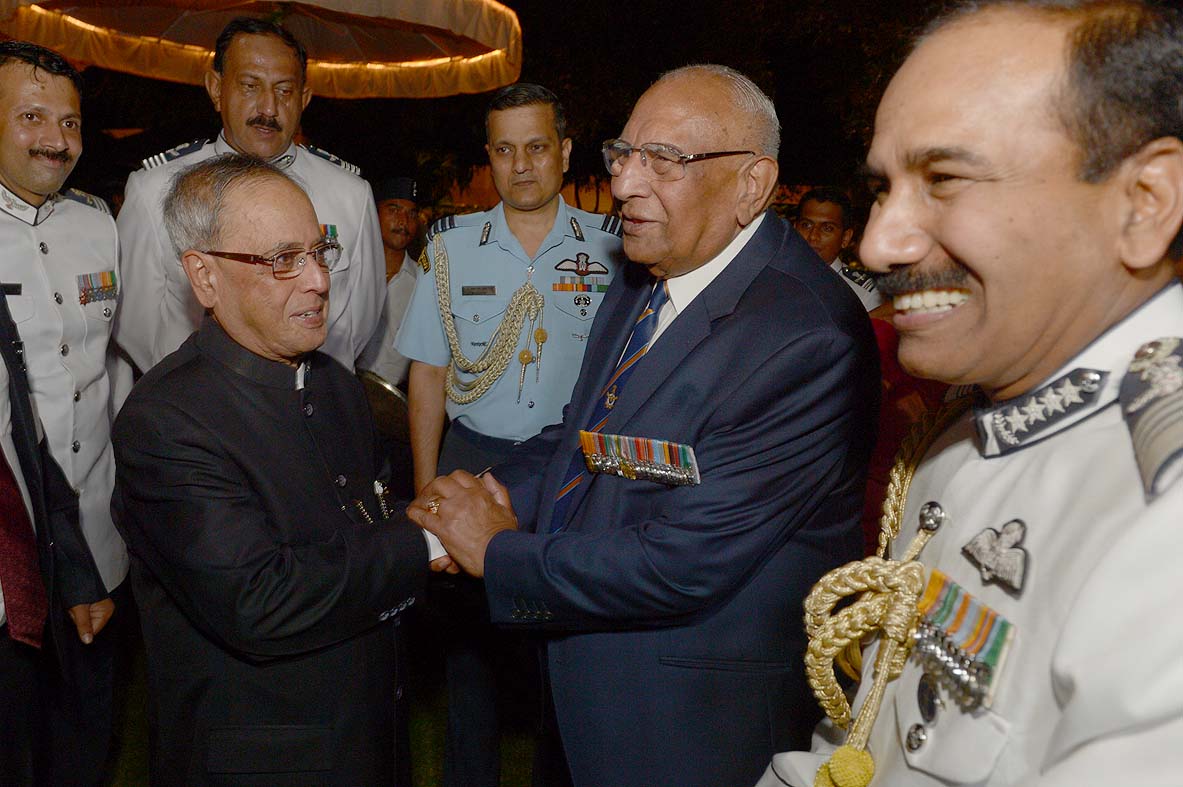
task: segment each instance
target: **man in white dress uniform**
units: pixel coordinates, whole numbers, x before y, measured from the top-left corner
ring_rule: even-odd
[[[311,94],[305,79],[306,53],[301,43],[279,24],[240,16],[230,22],[218,37],[212,71],[207,72],[206,87],[224,128],[215,140],[198,140],[145,159],[144,168],[129,175],[124,206],[118,217],[124,284],[120,311],[114,338],[143,373],[173,351],[200,325],[202,309],[167,238],[162,219],[162,201],[174,177],[181,169],[217,155],[236,153],[264,158],[296,177],[312,201],[324,235],[342,246],[343,255],[332,271],[328,336],[320,350],[351,369],[375,330],[384,296],[383,252],[371,189],[357,168],[324,151],[292,142]]]
[[[971,785],[1039,787],[1097,785],[1175,785],[1183,783],[1183,636],[1176,609],[1183,578],[1183,289],[1175,275],[1183,202],[1183,24],[1180,13],[1131,0],[984,2],[951,12],[931,25],[889,85],[878,110],[868,164],[876,197],[860,254],[894,304],[901,364],[913,374],[961,385],[969,405],[935,436],[919,461],[887,563],[867,562],[844,576],[891,606],[890,588],[917,617],[901,625],[885,617],[865,652],[850,738],[828,724],[819,727],[813,751],[777,755],[759,785]],[[841,639],[829,620],[854,620],[809,616],[819,654]],[[870,689],[894,671],[878,655],[912,648],[880,700]],[[904,565],[909,544],[920,548],[914,564]],[[840,690],[831,717],[843,719]]]

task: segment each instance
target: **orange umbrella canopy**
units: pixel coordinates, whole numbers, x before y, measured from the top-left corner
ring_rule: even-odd
[[[123,0],[55,0],[33,3],[22,0],[0,0],[0,32],[11,38],[32,41],[58,51],[72,60],[151,78],[200,85],[212,62],[214,41],[225,24],[238,15],[266,17],[285,25],[308,49],[308,82],[314,94],[331,98],[437,97],[486,91],[518,80],[522,58],[521,29],[514,12],[493,0],[317,0],[313,2],[271,2],[244,0],[150,0],[146,3]]]

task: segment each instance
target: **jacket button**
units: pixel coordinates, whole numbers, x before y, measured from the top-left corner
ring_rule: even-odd
[[[60,353],[63,357],[69,355],[69,348],[68,344],[62,344],[59,349]]]
[[[335,479],[336,485],[340,487],[345,487],[347,483],[347,478],[343,475],[338,475]]]
[[[80,391],[75,391],[73,394],[73,401],[76,402],[80,401],[81,396]]]
[[[306,403],[303,408],[303,413],[309,417],[313,415],[314,409],[313,405],[310,403]]]
[[[59,292],[55,292],[53,296],[55,303],[59,305],[63,304],[64,300],[62,294]]]
[[[112,311],[110,307],[104,307],[102,311],[103,317],[108,318],[112,316]]]
[[[76,440],[71,444],[71,448],[74,453],[78,453],[80,450],[80,442]]]
[[[49,250],[47,244],[43,241],[39,243],[39,249],[42,254],[48,254]]]

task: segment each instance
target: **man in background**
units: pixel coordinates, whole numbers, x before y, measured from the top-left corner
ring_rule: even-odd
[[[841,253],[852,244],[854,233],[851,199],[842,190],[829,187],[819,187],[809,191],[800,200],[794,226],[801,235],[826,263],[843,277],[844,282],[856,293],[868,312],[872,311],[883,303],[883,299],[876,289],[874,277],[864,270],[852,267],[842,260]]]
[[[500,203],[489,211],[440,219],[429,230],[422,271],[397,339],[397,350],[411,360],[409,399],[415,490],[421,489],[438,474],[461,468],[474,473],[503,461],[513,447],[561,418],[581,363],[594,318],[620,262],[619,219],[570,208],[560,194],[572,147],[562,106],[555,95],[543,86],[521,83],[495,92],[486,113],[487,153]],[[446,787],[496,787],[499,781],[498,715],[495,700],[496,656],[519,644],[492,630],[479,582],[460,576],[443,580],[440,597],[452,623],[446,649],[450,717],[443,779]]]
[[[378,182],[374,189],[385,260],[386,297],[376,330],[358,360],[358,368],[373,371],[392,385],[405,387],[411,361],[394,349],[394,343],[397,332],[414,290],[416,264],[408,250],[418,239],[421,226],[416,181],[407,177],[394,177]]]
[[[114,223],[103,201],[88,194],[61,190],[82,152],[80,95],[81,77],[60,55],[31,43],[0,42],[0,251],[0,276],[8,307],[18,330],[31,394],[52,455],[78,496],[81,526],[107,592],[117,595],[129,568],[127,553],[109,513],[115,469],[110,441],[111,395],[106,366],[108,342],[119,296],[118,249]],[[71,680],[57,683],[47,700],[52,719],[50,749],[53,773],[46,781],[96,783],[111,740],[115,643],[111,632],[95,637],[112,613],[113,600],[95,598],[87,613],[75,617],[88,648],[75,647]]]
[[[279,24],[241,16],[231,21],[217,39],[212,67],[204,84],[223,125],[217,139],[191,142],[144,160],[144,168],[129,176],[124,206],[118,217],[124,290],[114,338],[143,373],[180,345],[201,323],[202,307],[195,298],[165,232],[160,210],[169,183],[178,171],[197,162],[231,152],[262,158],[293,174],[306,187],[327,236],[342,246],[342,258],[332,274],[333,296],[324,351],[350,370],[375,330],[382,302],[382,254],[371,189],[353,166],[324,151],[292,142],[311,95],[305,76],[307,56],[302,44]]]

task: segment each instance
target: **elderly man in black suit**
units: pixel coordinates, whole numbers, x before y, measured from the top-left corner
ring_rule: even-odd
[[[378,471],[370,417],[360,385],[339,363],[316,351],[326,334],[330,273],[341,249],[325,237],[306,193],[281,170],[258,160],[229,156],[200,163],[178,175],[164,203],[165,224],[197,297],[208,311],[201,328],[138,383],[115,424],[117,475],[114,513],[131,551],[133,586],[143,619],[152,701],[151,773],[153,784],[388,784],[395,781],[396,617],[412,603],[428,568],[428,549],[422,532],[391,512]]]

